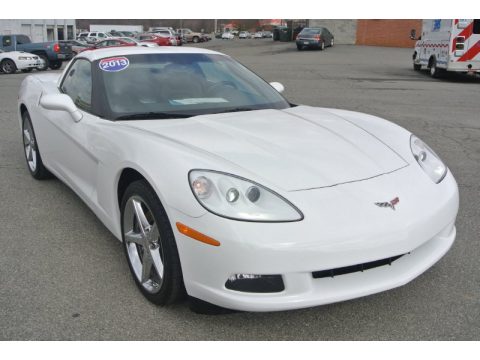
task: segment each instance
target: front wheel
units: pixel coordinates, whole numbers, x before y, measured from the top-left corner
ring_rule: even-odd
[[[37,68],[38,71],[44,71],[48,69],[49,65],[49,61],[47,56],[45,55],[38,55],[39,57],[42,61],[42,65],[38,67]]]
[[[22,115],[22,126],[23,138],[24,152],[30,174],[36,179],[39,180],[47,179],[52,177],[52,175],[45,167],[42,160],[36,139],[31,120],[29,113],[25,111]]]
[[[154,190],[145,180],[138,180],[128,186],[122,199],[121,208],[122,232],[124,248],[130,270],[137,286],[145,297],[150,301],[158,305],[165,305],[173,303],[183,297],[185,292],[181,267],[173,231],[165,211]]]
[[[199,42],[199,38],[195,36],[195,38],[194,36],[192,40],[193,42],[194,43],[198,43]]]
[[[325,48],[325,42],[322,41],[322,42],[320,46],[320,49],[322,52]]]
[[[16,72],[17,70],[15,63],[11,60],[9,59],[5,59],[1,62],[0,66],[3,73],[4,72],[6,74],[11,74]]]
[[[420,71],[421,69],[421,64],[415,64],[414,62],[413,67],[413,69],[416,71]]]
[[[30,73],[32,70],[32,68],[27,68],[29,69],[22,69],[21,71],[24,73]]]
[[[334,45],[334,40],[332,37],[330,45],[332,48]]]
[[[300,51],[304,48],[300,45],[297,45],[297,50]]]

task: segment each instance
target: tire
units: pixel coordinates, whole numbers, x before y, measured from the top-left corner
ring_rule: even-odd
[[[413,69],[416,71],[420,71],[422,66],[420,65],[422,64],[417,64],[413,63]]]
[[[29,69],[22,69],[21,71],[24,73],[30,73],[32,70],[32,68],[27,68]]]
[[[10,59],[5,59],[1,62],[0,66],[2,70],[3,73],[8,74],[12,74],[16,72],[18,70],[14,61]]]
[[[331,40],[330,47],[333,47],[334,45],[334,39],[332,38]]]
[[[193,42],[194,43],[198,43],[199,41],[199,39],[196,35],[195,38],[194,36],[192,40]]]
[[[26,110],[22,115],[22,130],[24,149],[24,153],[27,164],[27,167],[30,173],[35,179],[40,180],[48,179],[53,177],[53,176],[44,165],[41,156],[31,120],[29,114]]]
[[[438,68],[436,63],[436,59],[434,58],[432,58],[430,62],[430,68],[429,66],[431,78],[432,77],[434,78],[438,78],[440,77],[442,73],[441,69]]]
[[[51,61],[49,65],[49,68],[53,70],[57,70],[61,68],[62,64],[62,62],[60,61]]]
[[[297,45],[297,50],[300,51],[304,48],[300,45]]]
[[[39,58],[43,60],[43,66],[37,67],[37,70],[40,71],[44,71],[48,69],[49,65],[49,60],[46,55],[42,54],[38,54]]]
[[[320,50],[322,51],[325,50],[325,43],[323,40],[320,46]]]
[[[121,218],[123,246],[129,267],[135,282],[142,294],[151,302],[158,305],[166,305],[176,302],[186,295],[180,261],[173,231],[165,211],[154,190],[145,180],[138,180],[131,183],[127,188],[122,198],[121,207]]]

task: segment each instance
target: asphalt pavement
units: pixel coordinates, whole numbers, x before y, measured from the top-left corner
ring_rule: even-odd
[[[412,131],[435,149],[456,177],[460,190],[460,210],[457,220],[457,239],[450,251],[430,270],[405,286],[379,294],[335,304],[300,310],[274,313],[235,313],[226,315],[208,316],[191,313],[186,302],[165,308],[155,306],[144,299],[133,283],[121,245],[72,191],[58,180],[36,181],[28,173],[24,157],[16,107],[18,89],[26,74],[0,75],[0,340],[480,340],[480,81],[461,76],[450,76],[445,79],[431,79],[428,74],[412,71],[411,49],[406,49],[337,45],[324,51],[297,51],[294,43],[275,43],[269,39],[237,40],[216,40],[195,46],[206,47],[230,54],[268,81],[279,81],[286,86],[285,96],[293,103],[347,109],[376,115],[390,120]]]

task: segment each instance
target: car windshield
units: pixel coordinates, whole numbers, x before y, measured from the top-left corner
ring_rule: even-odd
[[[104,87],[106,117],[112,120],[187,117],[206,114],[264,109],[284,109],[290,107],[289,103],[274,89],[262,79],[240,64],[229,57],[217,54],[206,54],[192,53],[175,54],[136,54],[97,61],[95,68],[100,75],[100,85]]]
[[[301,31],[302,35],[309,35],[320,34],[321,30],[322,29],[314,28],[306,28]]]

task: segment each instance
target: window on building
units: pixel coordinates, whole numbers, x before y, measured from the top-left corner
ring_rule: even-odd
[[[69,70],[61,86],[61,91],[70,96],[77,107],[90,112],[91,106],[92,80],[91,69],[91,64],[89,61],[82,59],[77,59]]]
[[[473,22],[473,34],[480,34],[480,19],[475,19]]]

